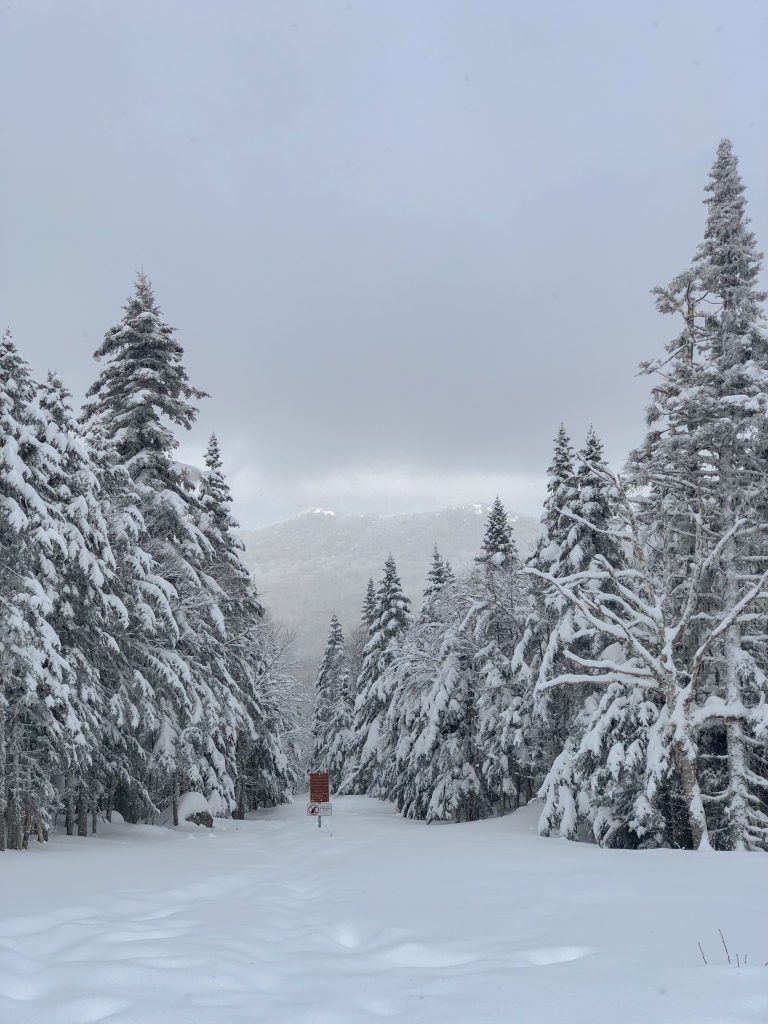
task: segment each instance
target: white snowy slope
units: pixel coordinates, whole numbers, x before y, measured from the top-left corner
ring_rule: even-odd
[[[394,816],[389,805],[365,798],[336,799],[329,834],[306,815],[302,800],[243,822],[218,822],[214,833],[188,825],[176,831],[148,826],[102,825],[99,838],[59,838],[27,855],[4,854],[0,868],[2,891],[0,926],[0,1021],[45,1024],[212,1024],[247,1021],[268,1024],[360,1024],[387,1018],[415,1024],[649,1024],[743,1024],[768,1020],[768,858],[757,854],[613,851],[535,836],[535,806],[504,818],[470,824],[427,826]],[[733,959],[747,957],[747,966],[727,966],[717,928],[722,929]],[[710,963],[704,966],[696,942],[700,941]]]
[[[247,562],[266,605],[277,619],[286,623],[296,634],[295,654],[305,676],[313,678],[324,648],[331,616],[337,614],[346,633],[358,623],[369,577],[379,583],[385,560],[390,553],[394,556],[405,591],[418,609],[435,542],[457,571],[468,567],[479,552],[486,525],[488,506],[467,504],[439,511],[390,515],[334,513],[324,509],[314,509],[286,521],[258,529],[241,531]],[[511,518],[520,552],[527,552],[539,529],[537,520],[512,514]]]

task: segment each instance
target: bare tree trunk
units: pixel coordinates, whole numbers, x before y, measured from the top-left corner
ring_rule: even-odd
[[[91,810],[92,827],[91,830],[93,835],[97,834],[97,808],[95,803],[94,803]]]

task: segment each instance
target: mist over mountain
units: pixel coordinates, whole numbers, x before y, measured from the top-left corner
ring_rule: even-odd
[[[358,623],[367,582],[371,576],[378,583],[385,559],[390,552],[396,560],[404,589],[418,609],[434,544],[459,572],[469,566],[480,548],[486,524],[487,506],[471,503],[434,512],[389,515],[367,514],[342,514],[318,508],[270,526],[241,532],[246,560],[268,610],[296,633],[295,654],[303,677],[311,678],[323,653],[331,614],[338,614],[346,631]],[[528,550],[538,530],[538,521],[529,517],[509,515],[521,554]]]

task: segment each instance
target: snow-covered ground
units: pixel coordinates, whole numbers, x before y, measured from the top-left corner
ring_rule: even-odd
[[[535,807],[505,818],[459,826],[414,823],[392,814],[391,806],[364,798],[336,799],[330,834],[307,817],[301,800],[242,823],[217,821],[214,833],[187,825],[178,830],[103,824],[98,839],[55,838],[47,847],[0,857],[0,1021],[29,1024],[261,1022],[272,1024],[349,1024],[389,1017],[407,1022],[502,1024],[630,1024],[764,1022],[768,1016],[768,859],[762,855],[608,851],[535,836]],[[747,955],[747,967],[727,967],[717,928],[722,929],[732,954]],[[703,965],[698,940],[711,963]]]

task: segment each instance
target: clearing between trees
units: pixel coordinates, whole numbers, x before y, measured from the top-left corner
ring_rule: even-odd
[[[176,829],[104,822],[95,838],[55,836],[48,845],[31,844],[29,856],[4,859],[3,912],[0,922],[0,1021],[32,1024],[155,1024],[218,1024],[223,1020],[296,1024],[361,1024],[383,1018],[446,1024],[549,1024],[758,1022],[768,1018],[768,859],[751,853],[610,850],[536,835],[537,804],[508,816],[458,825],[404,820],[387,803],[364,797],[336,797],[330,833],[306,816],[304,799],[239,820],[217,820],[214,831],[185,824]],[[728,965],[718,928],[728,944],[732,965]]]

